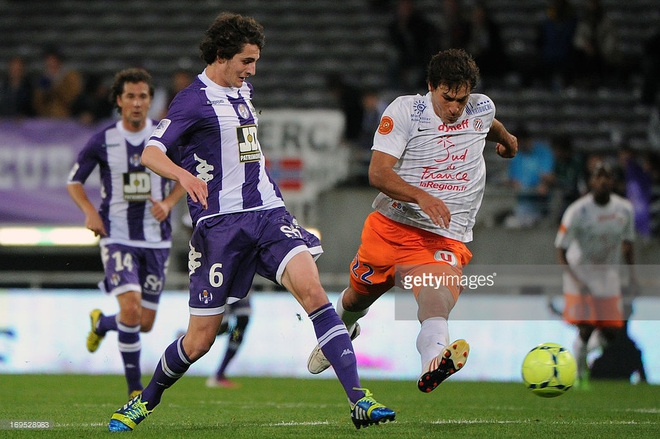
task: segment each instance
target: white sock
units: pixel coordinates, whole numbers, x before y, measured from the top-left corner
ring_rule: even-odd
[[[425,368],[433,358],[437,357],[445,348],[449,342],[449,338],[448,323],[446,319],[441,317],[435,317],[424,320],[421,324],[421,326],[416,343],[417,349],[421,356],[421,360],[422,372],[426,372]]]
[[[340,295],[336,307],[336,311],[342,321],[343,321],[347,328],[349,335],[353,332],[357,320],[367,314],[369,309],[368,306],[365,310],[354,312],[350,311],[346,311],[343,307],[342,303],[344,294],[346,290],[344,290]]]
[[[574,341],[573,346],[573,350],[575,357],[577,365],[577,375],[578,379],[586,378],[587,366],[587,346],[578,335]]]

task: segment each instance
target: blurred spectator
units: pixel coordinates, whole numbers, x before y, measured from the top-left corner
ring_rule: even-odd
[[[505,219],[505,227],[512,228],[530,227],[535,225],[547,215],[549,204],[549,190],[554,178],[554,158],[550,146],[545,142],[534,137],[526,127],[522,127],[516,132],[518,139],[518,154],[509,162],[509,183],[516,192],[516,205],[513,213]]]
[[[362,113],[363,113],[359,136],[354,149],[353,162],[357,169],[353,173],[355,176],[355,183],[360,185],[369,186],[368,175],[368,169],[371,158],[371,148],[373,145],[374,135],[378,128],[381,116],[387,105],[382,99],[377,89],[371,88],[366,88],[361,92]]]
[[[650,114],[647,132],[649,142],[656,152],[660,154],[660,100],[657,95],[660,89],[660,29],[657,29],[651,37],[646,40],[644,44],[644,51],[641,64],[642,70],[643,80],[641,96],[641,102],[646,105],[650,106]]]
[[[0,79],[0,117],[27,117],[34,116],[33,101],[33,88],[29,77],[26,72],[25,61],[21,56],[15,56],[9,60],[7,72]]]
[[[652,177],[652,185],[650,207],[651,229],[652,236],[659,237],[660,235],[660,154],[654,151],[647,151],[646,156],[646,160],[645,162],[648,166],[649,171]]]
[[[161,99],[156,95],[154,99],[155,103],[150,110],[150,117],[159,120],[165,117],[172,99],[182,90],[189,86],[194,81],[194,75],[186,69],[179,69],[172,74],[171,83],[165,90],[157,90],[156,94],[164,93]]]
[[[587,176],[585,170],[585,166],[582,154],[575,151],[572,140],[569,135],[564,134],[555,136],[551,140],[551,147],[554,158],[554,168],[553,173],[550,177],[550,181],[552,186],[557,193],[559,205],[557,207],[557,221],[561,221],[561,216],[566,209],[571,203],[579,198],[586,190],[586,186]]]
[[[334,99],[336,107],[342,111],[345,119],[345,127],[342,139],[354,145],[357,142],[360,136],[363,112],[360,89],[344,80],[341,73],[337,72],[331,72],[326,75],[326,86],[331,95]]]
[[[537,74],[544,86],[549,86],[555,89],[560,89],[572,83],[571,70],[571,62],[573,58],[573,42],[575,35],[577,21],[574,10],[568,0],[550,0],[545,16],[539,23],[537,34],[537,46],[539,62]]]
[[[459,48],[466,49],[470,38],[470,21],[465,15],[459,0],[443,0],[443,11],[440,29],[443,37],[442,49],[455,48]]]
[[[382,114],[387,105],[382,99],[377,89],[371,88],[365,88],[362,92],[361,99],[363,115],[360,130],[360,134],[358,143],[360,148],[370,152],[373,144],[374,135],[379,125]]]
[[[469,27],[469,34],[466,49],[473,57],[480,69],[481,76],[486,85],[501,80],[503,76],[507,74],[510,66],[510,62],[504,49],[504,44],[502,39],[499,25],[491,18],[491,14],[482,1],[478,1],[473,5],[471,15],[471,23]]]
[[[644,43],[642,61],[643,84],[641,98],[643,104],[650,105],[657,105],[658,101],[658,92],[660,89],[660,29],[658,29]]]
[[[651,236],[651,200],[653,185],[653,176],[650,164],[645,155],[640,156],[631,148],[626,144],[621,146],[619,153],[619,160],[624,179],[625,196],[633,205],[635,217],[635,226],[636,232],[642,240],[648,240]]]
[[[110,102],[110,88],[100,75],[92,74],[87,77],[84,90],[74,101],[72,105],[72,115],[77,118],[82,124],[90,125],[113,116],[114,103]]]
[[[426,82],[426,67],[432,56],[441,49],[441,36],[439,30],[431,21],[427,20],[421,12],[415,9],[414,0],[397,0],[394,10],[394,16],[388,26],[389,39],[393,47],[393,58],[390,62],[390,87],[394,90],[403,90],[413,92],[425,91],[427,89]]]
[[[600,85],[616,85],[620,79],[622,57],[616,28],[614,22],[608,17],[600,0],[587,0],[576,26],[576,30],[573,42],[575,50],[575,61],[574,66],[576,85],[592,89]]]
[[[67,118],[72,116],[72,107],[73,103],[83,89],[83,81],[80,73],[74,70],[65,68],[63,56],[57,49],[49,48],[44,52],[44,72],[37,80],[34,92],[34,106],[38,116],[45,117]]]

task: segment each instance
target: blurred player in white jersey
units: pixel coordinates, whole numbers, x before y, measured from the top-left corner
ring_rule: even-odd
[[[469,351],[469,344],[461,339],[450,344],[447,319],[460,294],[459,283],[451,281],[441,285],[425,286],[422,279],[429,275],[454,279],[462,274],[462,269],[473,256],[464,243],[472,241],[472,231],[485,187],[486,170],[483,152],[487,140],[496,142],[496,153],[505,158],[514,157],[518,147],[517,140],[495,117],[495,105],[487,95],[472,93],[478,81],[479,70],[472,57],[463,50],[450,49],[434,55],[428,66],[428,94],[399,96],[385,110],[374,138],[369,171],[370,184],[381,191],[373,203],[375,211],[368,216],[363,227],[361,244],[350,268],[350,286],[342,292],[337,304],[337,311],[354,339],[359,333],[358,319],[366,314],[370,305],[393,286],[404,286],[409,280],[418,305],[418,317],[421,327],[417,340],[417,348],[421,356],[421,375],[417,383],[420,391],[429,392],[464,365]],[[308,368],[311,373],[319,373],[330,366],[318,346],[309,357]]]
[[[189,263],[190,286],[189,303],[190,320],[187,333],[170,344],[164,352],[151,380],[143,392],[113,414],[108,426],[110,431],[131,431],[149,415],[159,403],[164,392],[186,373],[190,365],[209,351],[221,325],[226,305],[234,303],[247,296],[257,273],[289,290],[311,319],[317,339],[324,342],[324,352],[330,360],[349,401],[352,421],[357,428],[394,420],[395,412],[374,400],[370,392],[361,386],[353,347],[348,333],[331,304],[320,282],[315,259],[322,251],[319,239],[299,225],[286,209],[279,189],[268,173],[258,138],[258,113],[252,105],[253,87],[246,80],[256,72],[256,64],[265,41],[263,27],[252,18],[224,12],[208,28],[200,47],[206,67],[187,88],[178,93],[171,103],[167,116],[158,125],[142,155],[142,162],[159,175],[179,181],[188,192],[188,206],[194,226],[190,242]],[[174,163],[166,153],[181,153],[181,167]]]
[[[165,281],[171,243],[170,211],[185,193],[183,187],[146,169],[140,162],[140,157],[156,123],[147,117],[153,94],[152,78],[147,71],[140,69],[127,69],[116,74],[111,93],[111,99],[121,116],[120,120],[107,127],[92,137],[81,151],[70,174],[67,187],[71,197],[85,215],[85,226],[101,237],[100,244],[106,278],[98,284],[102,291],[116,297],[120,308],[119,313],[105,316],[98,308],[91,312],[91,329],[86,340],[89,352],[95,352],[108,331],[117,331],[120,351],[124,364],[129,396],[133,397],[142,391],[140,360],[140,332],[149,332],[153,326],[160,297]],[[98,210],[91,203],[83,186],[89,176],[98,165],[100,169],[102,202]]]
[[[595,162],[590,171],[589,183],[591,191],[571,204],[565,211],[555,241],[559,263],[565,266],[563,277],[563,286],[565,305],[563,314],[565,321],[577,326],[578,334],[573,346],[578,366],[578,387],[588,388],[588,369],[587,362],[588,342],[594,330],[598,329],[601,337],[610,342],[617,336],[624,326],[623,305],[622,301],[621,260],[630,268],[630,283],[634,286],[638,283],[633,269],[634,259],[634,211],[631,203],[613,192],[615,181],[613,170],[606,162]]]

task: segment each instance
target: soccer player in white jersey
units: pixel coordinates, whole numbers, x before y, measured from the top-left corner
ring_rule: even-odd
[[[417,387],[423,392],[430,392],[449,376],[464,366],[469,350],[468,342],[458,340],[450,344],[447,319],[460,294],[459,283],[451,281],[434,286],[424,285],[423,278],[430,275],[455,279],[473,256],[464,243],[472,241],[472,230],[483,196],[486,175],[483,151],[487,140],[497,142],[496,151],[501,157],[510,158],[517,153],[517,140],[495,117],[495,105],[487,95],[472,93],[477,83],[479,71],[472,57],[463,50],[449,49],[433,56],[428,67],[428,93],[424,95],[410,95],[397,97],[385,110],[374,138],[369,169],[370,183],[381,191],[373,203],[375,211],[368,216],[363,227],[360,247],[350,266],[350,286],[343,291],[337,303],[337,310],[353,339],[360,333],[357,320],[366,314],[371,304],[394,286],[404,286],[409,280],[418,306],[418,316],[421,326],[416,344],[421,357],[421,373]],[[330,365],[318,346],[309,357],[308,368],[311,373],[320,373]]]
[[[601,161],[595,163],[591,169],[589,182],[591,191],[571,204],[564,213],[555,241],[559,263],[564,266],[563,285],[565,304],[563,316],[565,321],[577,326],[578,332],[573,348],[578,367],[578,388],[588,388],[587,344],[592,334],[597,327],[605,342],[611,342],[624,326],[620,265],[622,258],[630,271],[630,282],[636,286],[637,280],[633,270],[634,258],[634,209],[629,201],[613,192],[615,180],[613,171],[607,163]]]
[[[98,308],[90,312],[91,328],[87,340],[87,347],[90,352],[95,352],[108,331],[117,331],[119,348],[124,365],[130,399],[142,390],[140,362],[140,332],[149,332],[153,325],[166,274],[171,244],[171,232],[170,211],[185,192],[182,186],[151,172],[140,163],[140,156],[156,124],[147,117],[153,93],[152,78],[144,69],[127,69],[116,74],[110,95],[122,119],[105,128],[91,138],[81,151],[70,174],[67,187],[71,197],[84,214],[86,227],[101,237],[100,246],[106,276],[99,286],[102,291],[117,298],[120,313],[106,316]],[[98,210],[91,204],[83,185],[97,165],[100,169],[102,202]]]
[[[226,305],[237,302],[248,294],[256,272],[290,291],[311,318],[318,341],[323,342],[325,354],[333,365],[350,403],[352,421],[357,428],[394,420],[395,412],[374,400],[369,391],[361,387],[353,347],[348,333],[331,304],[320,282],[315,259],[322,251],[319,239],[300,226],[286,209],[279,189],[267,172],[258,136],[258,113],[252,105],[253,87],[245,81],[253,75],[264,44],[263,27],[252,18],[230,13],[219,15],[208,29],[200,47],[206,67],[190,86],[177,94],[170,106],[167,116],[158,125],[142,155],[142,163],[162,176],[178,181],[188,191],[188,204],[194,227],[190,241],[189,264],[190,286],[189,306],[190,318],[187,333],[170,344],[164,352],[151,380],[142,393],[112,415],[109,425],[111,431],[133,430],[160,402],[163,392],[177,381],[193,363],[209,351],[221,326]],[[181,166],[177,166],[165,153],[180,150]]]

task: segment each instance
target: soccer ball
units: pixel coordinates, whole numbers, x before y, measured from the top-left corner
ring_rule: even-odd
[[[577,365],[575,359],[569,351],[560,345],[555,343],[544,343],[532,349],[525,357],[522,366],[522,376],[525,386],[535,394],[542,397],[555,397],[563,394],[572,387],[576,377]]]

